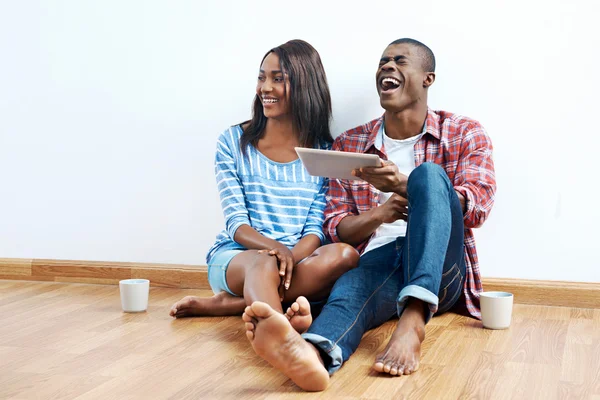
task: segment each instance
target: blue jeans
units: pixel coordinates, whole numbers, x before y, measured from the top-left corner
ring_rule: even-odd
[[[456,193],[444,170],[436,164],[424,163],[410,174],[407,187],[409,208],[408,223],[406,237],[398,237],[396,241],[362,254],[358,267],[346,273],[336,282],[325,306],[303,337],[318,348],[330,374],[338,370],[357,348],[364,333],[384,323],[396,315],[400,316],[409,298],[419,299],[429,305],[428,322],[434,313],[441,313],[450,309],[459,298],[462,290],[465,273],[464,238],[464,226],[462,210]]]

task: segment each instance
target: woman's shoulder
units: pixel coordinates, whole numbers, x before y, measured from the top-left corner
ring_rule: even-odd
[[[250,124],[252,122],[250,121],[246,121],[236,125],[235,126],[240,128],[242,132],[244,132]]]
[[[224,145],[230,148],[238,146],[240,138],[243,132],[242,124],[237,124],[230,127],[226,129],[219,135],[218,140]]]

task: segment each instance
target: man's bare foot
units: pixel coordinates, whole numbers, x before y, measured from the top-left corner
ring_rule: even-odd
[[[242,317],[246,324],[246,334],[255,352],[277,369],[281,371],[300,387],[307,391],[321,391],[327,388],[329,380],[329,375],[316,348],[304,340],[296,331],[284,315],[272,309],[268,304],[256,301],[246,308]]]
[[[203,298],[195,296],[187,296],[174,304],[170,310],[169,315],[176,318],[180,318],[196,316],[217,316],[238,315],[242,314],[246,305],[243,297],[235,297],[226,292],[221,292],[211,297]]]
[[[296,300],[287,310],[286,314],[285,314],[293,328],[299,333],[303,333],[309,328],[312,323],[312,317],[311,313],[310,304],[307,299],[303,296],[299,296]]]
[[[402,314],[397,326],[384,351],[378,355],[373,366],[373,370],[393,375],[408,375],[414,372],[419,368],[421,344],[425,337],[424,305],[421,301],[414,300],[410,302]]]

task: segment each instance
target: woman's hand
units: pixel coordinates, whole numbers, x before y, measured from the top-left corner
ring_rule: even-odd
[[[291,284],[291,280],[293,271],[295,265],[295,261],[292,253],[290,249],[285,246],[280,246],[269,250],[267,249],[258,251],[259,254],[268,254],[277,258],[278,263],[279,267],[279,274],[281,278],[281,284],[279,287],[279,291],[280,299],[283,300],[284,290],[288,290]]]

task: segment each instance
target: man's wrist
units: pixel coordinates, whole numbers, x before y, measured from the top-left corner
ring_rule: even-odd
[[[398,184],[398,186],[394,192],[404,198],[407,198],[407,180],[404,180]]]
[[[384,223],[384,216],[382,211],[381,206],[377,206],[373,208],[372,207],[371,212],[370,219],[375,221],[380,225]]]
[[[455,190],[455,194],[456,193],[460,203],[463,214],[466,214],[468,208],[467,205],[467,200],[465,196],[461,193],[459,191]]]

